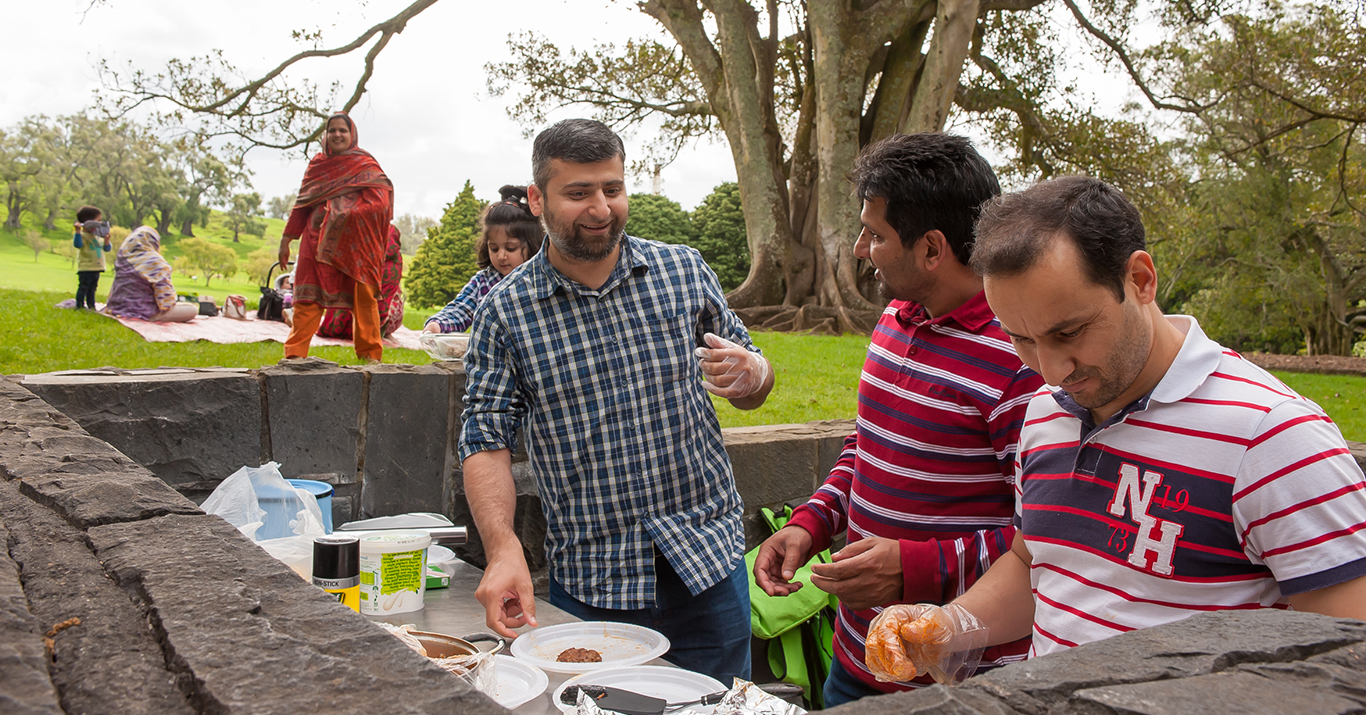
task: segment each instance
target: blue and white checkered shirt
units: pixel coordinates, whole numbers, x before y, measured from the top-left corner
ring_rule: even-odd
[[[716,416],[693,351],[708,331],[758,352],[740,319],[729,309],[716,277],[695,249],[626,236],[616,268],[601,288],[594,291],[568,279],[551,265],[544,250],[490,291],[477,311],[465,360],[468,378],[460,446],[460,460],[480,451],[514,449],[514,432],[525,423],[528,453],[547,521],[547,553],[556,578],[573,598],[601,608],[634,609],[655,606],[654,547],[662,551],[694,596],[722,580],[740,564],[744,554],[742,508]]]

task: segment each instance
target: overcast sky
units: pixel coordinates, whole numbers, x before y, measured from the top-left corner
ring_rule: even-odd
[[[486,88],[484,63],[505,60],[508,34],[529,29],[547,36],[565,49],[646,36],[665,37],[657,24],[624,0],[521,0],[505,3],[442,0],[419,15],[380,55],[366,95],[353,112],[362,146],[377,158],[396,186],[396,212],[437,216],[469,178],[481,199],[496,199],[499,185],[529,182],[531,141],[505,111],[511,97],[489,97]],[[303,47],[290,37],[293,30],[323,30],[324,46],[344,44],[372,25],[395,14],[411,0],[113,0],[91,7],[91,0],[0,0],[0,14],[8,31],[0,45],[0,126],[8,126],[31,114],[59,115],[80,112],[100,87],[95,66],[101,59],[150,72],[159,71],[170,58],[190,58],[218,49],[247,76],[256,77]],[[699,143],[663,171],[663,192],[690,211],[716,184],[736,178],[731,156],[723,140]],[[296,190],[306,162],[260,148],[250,155],[254,188],[266,199]],[[326,84],[335,79],[351,82],[360,74],[361,52],[355,58],[311,60],[290,75]],[[628,154],[640,155],[638,149],[650,136],[627,137]],[[557,117],[588,116],[585,109],[563,111]],[[648,182],[637,181],[632,190],[649,190]]]
[[[566,48],[660,34],[659,26],[628,3],[605,0],[519,0],[513,4],[443,0],[420,14],[380,55],[366,95],[353,112],[363,148],[375,155],[396,186],[396,212],[437,216],[469,178],[482,199],[496,199],[499,185],[529,182],[531,141],[505,111],[510,98],[487,96],[484,63],[507,58],[506,36],[525,29],[540,32]],[[0,66],[7,68],[0,82],[0,126],[10,126],[28,114],[58,115],[80,112],[100,86],[95,67],[100,58],[148,71],[160,70],[168,59],[198,56],[219,48],[238,68],[254,77],[301,49],[290,31],[322,29],[326,46],[342,44],[409,4],[409,0],[110,0],[83,15],[91,0],[0,0],[0,14],[8,31],[0,47]],[[703,141],[662,172],[664,193],[690,210],[717,184],[736,178],[727,145]],[[296,191],[306,162],[260,148],[250,154],[254,188],[266,198]],[[359,77],[360,56],[353,59],[312,60],[294,75],[322,83]],[[629,154],[651,137],[627,137]],[[563,112],[559,116],[587,116],[587,109]],[[634,184],[633,190],[649,190],[648,182]]]

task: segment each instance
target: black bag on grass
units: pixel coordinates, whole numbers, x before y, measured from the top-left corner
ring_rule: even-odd
[[[271,287],[271,277],[276,266],[272,265],[268,273],[266,285],[260,287],[261,293],[257,314],[257,318],[261,320],[270,320],[283,322],[284,299],[280,292]]]

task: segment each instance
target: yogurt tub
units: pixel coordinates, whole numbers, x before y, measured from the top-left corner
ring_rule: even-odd
[[[368,536],[360,539],[360,613],[368,615],[387,615],[422,610],[425,590],[426,550],[431,544],[431,536],[424,532],[393,532]]]

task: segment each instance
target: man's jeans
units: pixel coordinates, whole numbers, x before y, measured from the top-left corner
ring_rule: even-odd
[[[669,639],[671,646],[664,658],[679,667],[712,676],[729,689],[733,677],[750,679],[750,605],[748,579],[743,560],[728,577],[696,596],[692,595],[666,559],[657,552],[655,564],[656,576],[656,603],[654,607],[629,610],[604,609],[582,603],[568,594],[550,572],[549,599],[551,604],[583,620],[623,622],[648,627],[658,631]]]

